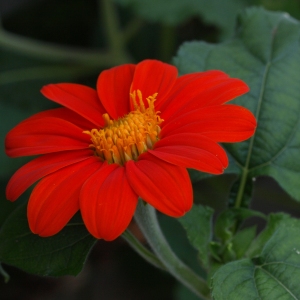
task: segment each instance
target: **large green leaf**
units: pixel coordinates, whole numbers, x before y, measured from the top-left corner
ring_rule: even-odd
[[[149,21],[155,21],[171,25],[177,25],[192,17],[198,16],[204,19],[207,23],[220,27],[224,34],[228,35],[232,33],[234,29],[236,16],[239,10],[243,8],[248,4],[253,3],[253,0],[229,0],[225,1],[221,0],[184,0],[186,1],[178,0],[163,0],[165,1],[157,0],[114,0],[118,3],[131,6],[137,14]]]
[[[40,275],[56,276],[67,275],[77,275],[83,267],[84,263],[91,248],[94,244],[96,240],[88,233],[82,221],[74,219],[60,232],[54,236],[45,238],[32,234],[28,226],[26,214],[26,207],[24,205],[15,210],[7,220],[1,229],[0,234],[0,262],[12,265],[33,274]]]
[[[289,218],[285,218],[277,228],[264,246],[259,256],[253,259],[245,259],[229,263],[218,269],[213,278],[212,293],[215,300],[252,300],[256,299],[267,300],[273,299],[290,300],[300,299],[300,287],[299,283],[300,273],[300,241],[299,237],[300,227],[300,220]]]
[[[237,167],[243,172],[244,179],[250,185],[253,177],[261,175],[269,175],[276,179],[283,188],[295,199],[300,200],[300,162],[299,158],[300,148],[300,86],[299,82],[300,74],[300,49],[299,45],[300,31],[300,23],[285,13],[268,12],[260,8],[247,9],[240,17],[237,37],[228,42],[217,45],[200,42],[192,42],[184,44],[180,49],[174,61],[182,74],[212,69],[220,69],[235,77],[243,79],[250,87],[251,91],[233,102],[248,108],[257,116],[258,126],[255,136],[247,141],[235,144],[225,144],[226,148],[233,158]]]

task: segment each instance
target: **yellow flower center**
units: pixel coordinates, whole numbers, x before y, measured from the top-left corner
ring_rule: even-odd
[[[154,144],[159,140],[160,126],[159,126],[163,121],[155,110],[154,103],[156,99],[157,93],[154,94],[146,99],[148,103],[148,107],[146,108],[143,101],[141,91],[137,90],[130,94],[131,100],[133,104],[134,110],[118,120],[111,120],[108,114],[102,114],[106,124],[103,129],[93,129],[90,131],[84,131],[84,133],[89,134],[91,137],[92,144],[90,146],[94,151],[95,155],[101,158],[102,162],[106,160],[109,164],[114,163],[121,165],[130,160],[137,160],[138,156],[150,149],[152,149]],[[136,97],[140,101],[137,105]]]

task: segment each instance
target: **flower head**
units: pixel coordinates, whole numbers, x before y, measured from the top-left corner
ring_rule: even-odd
[[[139,197],[163,213],[175,217],[180,217],[191,208],[193,200],[191,184],[186,167],[214,174],[221,174],[228,164],[227,155],[218,142],[239,142],[249,138],[255,131],[256,121],[251,112],[241,106],[224,104],[228,101],[247,92],[249,87],[241,80],[229,77],[221,71],[211,71],[195,73],[177,77],[176,67],[154,60],[146,60],[136,65],[127,64],[104,71],[100,74],[97,83],[97,90],[82,85],[65,83],[45,85],[41,91],[45,97],[64,106],[36,114],[22,122],[10,131],[6,138],[6,154],[12,157],[35,155],[40,155],[19,169],[12,177],[8,184],[6,192],[8,200],[14,201],[33,183],[39,181],[32,191],[28,205],[28,217],[30,229],[41,236],[51,236],[60,231],[79,209],[87,229],[94,237],[112,241],[125,230],[134,214]]]

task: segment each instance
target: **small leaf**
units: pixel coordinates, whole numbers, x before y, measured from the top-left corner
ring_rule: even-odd
[[[231,208],[233,209],[228,209],[221,213],[217,219],[216,221],[215,228],[215,235],[221,240],[225,243],[230,240],[231,240],[236,230],[242,221],[243,221],[251,217],[259,217],[264,219],[266,218],[264,214],[260,212],[244,208]]]
[[[277,228],[264,246],[259,256],[254,259],[245,259],[229,263],[219,268],[213,277],[212,293],[215,300],[241,300],[239,299],[247,300],[262,299],[260,300],[280,299],[293,300],[300,299],[300,287],[299,283],[300,273],[300,242],[299,238],[300,224],[300,220],[289,218],[282,220]]]
[[[235,161],[235,166],[241,169],[247,177],[246,183],[251,186],[252,178],[263,175],[271,176],[294,198],[300,202],[300,189],[298,188],[300,179],[300,162],[299,158],[300,144],[300,87],[299,83],[300,73],[299,63],[300,59],[300,23],[285,13],[268,12],[260,8],[250,8],[239,16],[239,27],[235,38],[225,43],[216,45],[202,42],[191,42],[183,44],[179,50],[175,62],[181,74],[216,69],[222,70],[234,77],[244,80],[250,87],[250,92],[232,102],[243,106],[251,110],[255,115],[258,121],[258,125],[255,135],[250,139],[242,143],[227,144],[223,145]]]
[[[76,222],[75,218],[60,232],[54,236],[45,238],[32,234],[28,226],[26,214],[26,206],[23,205],[14,211],[2,227],[0,233],[0,262],[8,264],[17,267],[27,272],[39,275],[57,276],[66,275],[77,275],[83,267],[84,263],[91,248],[94,244],[96,240],[88,232],[83,224]]]
[[[251,226],[253,227],[248,227],[237,232],[235,236],[233,237],[232,242],[232,247],[237,259],[241,259],[245,254],[256,235],[256,226]]]
[[[290,216],[287,214],[281,213],[277,213],[275,214],[271,214],[268,216],[268,220],[266,228],[261,232],[257,238],[253,240],[248,250],[247,251],[247,256],[250,257],[254,257],[258,255],[262,250],[265,244],[270,238],[274,233],[280,225],[283,221],[283,223],[289,220]]]
[[[200,205],[194,205],[193,207],[185,216],[178,219],[186,231],[187,232],[187,236],[191,244],[195,249],[199,251],[198,255],[200,260],[205,268],[209,268],[209,245],[211,241],[212,237],[212,223],[213,209]]]

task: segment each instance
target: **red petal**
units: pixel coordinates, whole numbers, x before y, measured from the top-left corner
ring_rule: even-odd
[[[193,200],[191,182],[188,174],[185,168],[175,166],[157,158],[149,153],[141,154],[139,161],[136,162],[130,161],[126,163],[126,173],[129,183],[137,194],[144,200],[166,215],[175,217],[179,217],[185,214],[191,208]]]
[[[222,147],[215,142],[199,134],[178,134],[166,137],[156,143],[153,150],[147,150],[152,154],[161,159],[173,164],[187,168],[191,168],[214,174],[221,174],[228,165],[228,159],[226,153]]]
[[[158,93],[157,100],[155,104],[158,110],[167,95],[171,90],[176,81],[177,77],[177,70],[174,66],[154,60],[145,60],[136,65],[136,67],[132,83],[131,91],[140,90],[142,93],[144,102],[147,106],[146,98],[153,95],[153,94]]]
[[[52,117],[59,118],[74,124],[75,125],[83,129],[84,130],[90,130],[94,128],[95,128],[95,124],[89,121],[78,114],[66,108],[62,107],[63,108],[57,108],[48,110],[35,114],[29,118],[24,121],[26,121],[36,119],[42,119],[46,117]]]
[[[73,164],[86,159],[92,156],[91,150],[79,150],[77,151],[66,151],[57,153],[49,154],[44,155],[33,160],[26,164],[22,167],[13,175],[8,183],[6,190],[6,196],[8,200],[14,201],[30,186],[38,180],[45,176],[58,170],[69,165]]]
[[[169,95],[167,100],[165,101],[160,109],[161,113],[169,112],[170,105],[175,107],[170,110],[175,111],[177,103],[173,103],[174,99],[179,102],[178,105],[189,102],[189,98],[185,96],[187,91],[194,93],[201,89],[205,88],[205,83],[221,80],[228,78],[228,77],[224,72],[211,70],[213,71],[200,72],[183,75],[177,78],[172,90]]]
[[[42,119],[29,119],[22,122],[14,128],[7,134],[5,142],[6,151],[7,155],[13,157],[42,154],[60,151],[80,149],[87,149],[90,143],[90,139],[89,135],[83,133],[82,129],[73,124],[58,118],[46,117]]]
[[[135,65],[131,64],[126,64],[121,66],[115,67],[108,70],[103,71],[99,76],[97,83],[97,91],[102,103],[106,110],[112,118],[116,119],[123,116],[129,112],[130,108],[130,88],[132,81]]]
[[[109,165],[104,164],[102,168],[91,177],[83,186],[80,196],[80,208],[84,222],[89,232],[96,238],[102,238],[108,241],[114,240],[115,239],[122,234],[129,224],[136,208],[138,197],[129,184],[126,177],[124,168],[114,164]]]
[[[105,112],[105,111],[98,97],[97,92],[93,89],[89,87],[78,84],[62,83],[60,84],[52,84],[44,86],[41,90],[42,94],[49,99],[64,106],[77,113],[91,122],[97,126],[97,127],[104,126],[104,121],[102,116]]]
[[[237,97],[249,91],[249,87],[242,81],[234,78],[230,78],[225,74],[219,71],[207,72],[206,76],[202,76],[191,82],[179,91],[173,93],[168,102],[166,108],[161,108],[162,112],[161,117],[166,120],[171,116],[174,117],[179,114],[183,114],[202,107],[220,105]]]
[[[256,127],[256,120],[253,114],[248,110],[243,107],[226,104],[228,105],[212,106],[206,107],[196,110],[190,112],[173,119],[171,118],[168,123],[162,123],[163,127],[160,135],[162,138],[170,135],[181,133],[199,133],[217,142],[239,142],[247,139],[253,135]]]
[[[28,207],[28,219],[30,228],[32,232],[44,237],[53,235],[59,232],[79,209],[79,194],[83,183],[102,165],[94,156],[86,160],[64,168],[46,177],[39,182],[34,189],[29,200]]]

